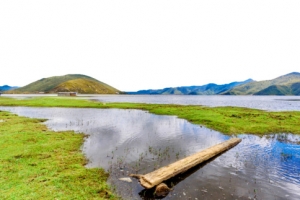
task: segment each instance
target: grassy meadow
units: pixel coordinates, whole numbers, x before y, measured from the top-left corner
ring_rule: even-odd
[[[73,132],[56,132],[48,130],[46,126],[40,123],[44,120],[24,118],[7,112],[0,111],[0,116],[0,199],[116,199],[110,190],[106,182],[108,175],[101,169],[85,169],[86,160],[80,149],[83,142],[84,134],[76,134]]]

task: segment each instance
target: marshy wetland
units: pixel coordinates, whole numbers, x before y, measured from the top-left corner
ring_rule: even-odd
[[[131,183],[118,180],[127,176],[132,173],[144,174],[196,152],[226,140],[232,137],[202,126],[196,125],[175,116],[156,115],[144,110],[128,109],[65,108],[46,108],[12,107],[5,106],[0,108],[22,116],[47,119],[44,123],[51,129],[57,131],[71,130],[87,135],[82,147],[82,151],[88,160],[86,168],[103,168],[110,173],[109,182],[115,189],[116,193],[125,199],[153,199],[153,191],[145,191],[134,178]],[[283,133],[265,135],[235,134],[244,140],[238,145],[214,159],[166,182],[172,189],[165,199],[300,199],[300,139],[299,135]]]

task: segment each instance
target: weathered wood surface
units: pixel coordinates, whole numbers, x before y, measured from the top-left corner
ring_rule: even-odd
[[[141,184],[141,185],[147,189],[150,189],[166,180],[170,179],[178,174],[182,173],[199,164],[210,159],[223,152],[235,146],[240,142],[241,142],[241,139],[237,138],[233,138],[229,140],[211,147],[182,159],[175,162],[169,165],[165,166],[145,175],[131,175],[134,177],[138,177]]]

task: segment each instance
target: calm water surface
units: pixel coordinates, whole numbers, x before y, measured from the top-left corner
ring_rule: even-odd
[[[253,108],[264,110],[273,111],[296,110],[300,111],[300,96],[236,96],[214,95],[102,95],[98,96],[91,96],[86,98],[95,100],[103,102],[134,102],[167,104],[195,105],[202,105],[215,107],[218,106],[233,106]]]
[[[111,173],[109,182],[116,187],[116,192],[126,199],[154,199],[153,192],[144,190],[134,178],[132,184],[118,180],[132,173],[145,174],[193,153],[229,139],[229,137],[215,131],[200,126],[194,125],[186,121],[173,116],[161,116],[150,114],[144,111],[136,110],[102,109],[39,108],[15,107],[0,107],[0,110],[6,110],[24,116],[36,118],[47,118],[46,125],[53,130],[72,130],[89,135],[81,148],[89,161],[87,168],[102,167]],[[239,145],[210,161],[166,182],[173,190],[164,199],[289,199],[300,199],[300,137],[290,134],[281,134],[261,137],[250,135],[239,135],[243,140]]]
[[[300,111],[300,96],[237,96],[203,95],[80,95],[76,98],[80,98],[89,99],[94,101],[109,102],[124,102],[147,103],[170,104],[193,105],[217,106],[233,106],[253,108],[264,110],[273,111],[282,111],[295,110]],[[57,96],[52,94],[48,95],[15,95],[8,95],[4,94],[1,96],[7,96],[17,98],[30,98],[40,96]]]

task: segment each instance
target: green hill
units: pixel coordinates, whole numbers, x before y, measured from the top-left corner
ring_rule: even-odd
[[[27,94],[32,93],[52,93],[72,91],[84,94],[115,94],[121,92],[111,86],[110,86],[91,77],[85,75],[77,74],[69,74],[69,75],[49,77],[50,78],[44,78],[17,89],[6,92],[9,93],[23,93]]]
[[[104,87],[103,84],[100,83],[92,80],[89,80],[81,78],[82,79],[76,79],[72,80],[62,83],[51,90],[50,93],[65,92],[75,91],[82,94],[114,94],[119,91],[111,87]]]
[[[286,85],[273,85],[256,93],[253,94],[256,95],[300,95],[300,82],[295,83]]]
[[[245,84],[236,87],[222,94],[229,95],[299,95],[299,93],[300,73],[296,72],[292,72],[294,73],[287,74],[271,80],[261,81],[255,81]]]
[[[165,95],[212,95],[219,94],[223,92],[227,91],[239,85],[245,84],[254,81],[250,79],[240,82],[234,82],[226,84],[220,85],[219,85],[212,83],[200,86],[186,86],[167,88],[155,90],[152,89],[148,90],[140,90],[136,92],[127,92],[127,94],[147,94],[156,95],[160,94]]]
[[[275,85],[273,85],[256,93],[253,94],[255,95],[292,95],[292,93],[289,87],[287,86]]]

